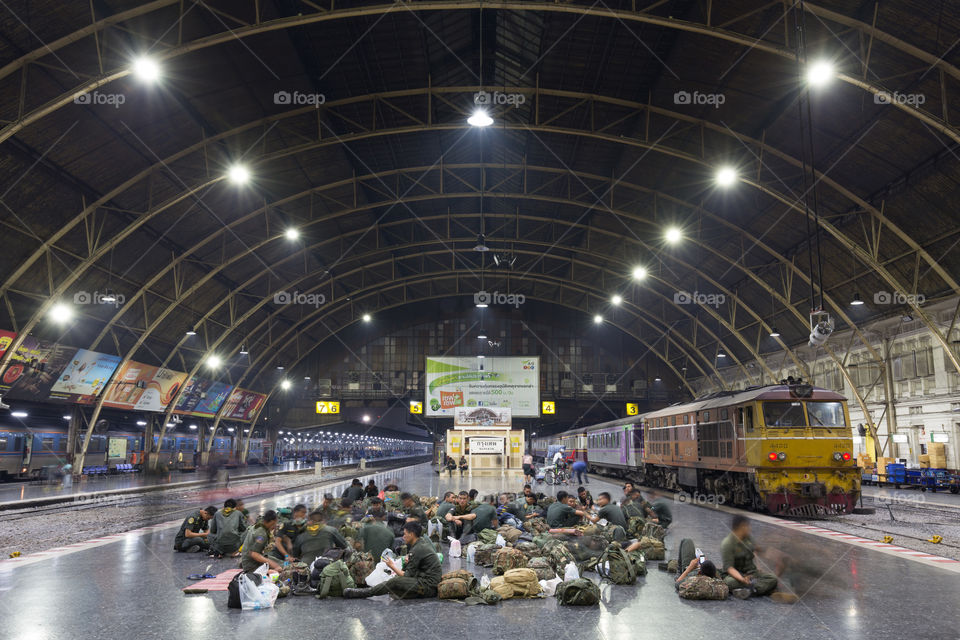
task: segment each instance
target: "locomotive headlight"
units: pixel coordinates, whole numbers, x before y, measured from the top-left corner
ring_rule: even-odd
[[[833,455],[834,460],[836,461],[840,461],[843,459],[843,455],[839,452],[835,452]]]
[[[784,452],[779,452],[777,456],[777,459],[780,461],[784,461],[786,458],[786,453]]]

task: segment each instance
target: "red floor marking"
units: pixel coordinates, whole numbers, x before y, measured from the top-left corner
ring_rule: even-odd
[[[189,589],[203,588],[209,591],[227,591],[229,583],[237,574],[241,572],[241,569],[231,569],[216,575],[215,578],[203,580],[184,587],[184,589],[191,588]]]

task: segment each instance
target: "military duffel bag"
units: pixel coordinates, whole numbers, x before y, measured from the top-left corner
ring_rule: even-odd
[[[359,586],[366,586],[365,578],[374,570],[377,562],[369,552],[354,552],[347,562],[348,567],[356,585]]]
[[[638,577],[643,577],[647,575],[646,558],[642,551],[632,551],[627,554],[633,563]]]
[[[548,533],[543,533],[536,535],[533,541],[538,547],[542,549],[549,541],[555,540],[552,534]]]
[[[503,577],[504,581],[512,586],[514,590],[514,597],[531,597],[539,594],[541,590],[536,572],[528,568],[515,568],[507,571]]]
[[[678,593],[681,598],[696,600],[725,600],[729,594],[729,587],[725,584],[723,580],[702,575],[696,575],[685,578],[680,584],[678,588]]]
[[[494,544],[496,541],[498,533],[496,530],[490,529],[483,529],[476,534],[479,541],[486,544]]]
[[[540,548],[536,544],[532,542],[521,541],[514,544],[514,548],[525,554],[528,558],[541,556]]]
[[[641,532],[640,537],[649,537],[663,542],[665,535],[665,530],[661,525],[650,522],[645,523]]]
[[[502,525],[497,530],[498,533],[503,536],[508,544],[513,544],[518,541],[523,532],[519,529],[510,525]]]
[[[467,598],[471,591],[476,590],[477,584],[476,579],[471,576],[469,580],[459,577],[452,577],[441,581],[437,587],[438,599],[463,599]]]
[[[460,569],[446,573],[441,576],[441,581],[448,580],[448,579],[457,578],[465,580],[470,580],[476,577],[469,571],[464,569]]]
[[[544,518],[540,517],[535,517],[527,520],[524,524],[524,528],[529,532],[535,535],[547,532],[550,527]]]
[[[600,600],[600,590],[598,586],[589,579],[581,578],[573,580],[566,581],[559,584],[556,589],[555,595],[560,605],[579,606],[597,606]]]
[[[556,573],[552,567],[549,559],[542,557],[533,557],[528,560],[527,568],[535,571],[538,577],[538,580],[551,580],[556,577]]]
[[[321,571],[319,584],[317,589],[316,599],[322,599],[330,596],[337,597],[342,597],[344,589],[357,587],[345,562],[340,559],[329,564]]]
[[[549,559],[553,568],[558,574],[562,574],[566,566],[569,562],[575,562],[575,558],[564,542],[557,540],[552,540],[544,545],[543,550],[544,557]]]
[[[494,562],[494,554],[501,548],[494,544],[479,544],[476,548],[474,559],[475,564],[488,567],[493,566]]]
[[[527,558],[525,554],[517,549],[505,547],[500,549],[494,554],[493,563],[493,571],[494,575],[502,575],[511,569],[526,567],[527,563]]]
[[[642,537],[642,532],[646,522],[644,518],[640,516],[632,516],[628,519],[627,524],[626,531],[629,536],[638,538]]]

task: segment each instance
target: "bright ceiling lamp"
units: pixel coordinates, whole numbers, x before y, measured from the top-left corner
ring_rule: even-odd
[[[362,315],[362,318],[363,322],[367,322],[368,323],[372,320],[372,316],[370,314],[366,313]]]
[[[670,244],[675,244],[679,242],[682,238],[682,234],[681,230],[677,227],[669,227],[665,233],[665,237],[666,241]]]
[[[286,230],[284,235],[287,239],[292,241],[298,239],[300,234],[298,229],[291,227]]]
[[[613,295],[611,299],[611,303],[614,305],[619,305],[622,303],[623,299],[620,295],[616,294],[614,295]]]
[[[649,274],[646,268],[642,266],[638,266],[633,269],[632,274],[633,278],[637,280],[643,280]]]
[[[251,175],[249,169],[243,165],[237,164],[231,166],[228,170],[227,175],[228,179],[233,183],[237,185],[242,185],[247,183],[250,179]]]
[[[68,322],[73,316],[73,309],[68,305],[64,303],[57,303],[50,309],[49,314],[50,319],[55,322],[61,324]]]
[[[160,76],[160,67],[156,60],[147,56],[142,56],[135,59],[131,65],[131,69],[134,75],[141,81],[151,83],[156,82]]]
[[[602,315],[598,314],[594,316],[593,320],[595,324],[599,324],[603,322],[603,320],[604,320]]]
[[[467,120],[468,124],[475,127],[486,127],[492,125],[494,121],[485,110],[478,109]]]
[[[719,168],[715,175],[715,181],[717,185],[724,188],[732,186],[737,181],[737,173],[735,169],[728,166]]]
[[[283,390],[289,390],[291,387],[291,383],[289,380],[285,379],[281,382],[281,385],[280,385]]]
[[[222,364],[222,360],[219,356],[215,355],[210,355],[206,361],[207,366],[211,368],[211,369],[215,369],[219,368]]]
[[[781,334],[775,326],[773,326],[770,331],[769,336],[775,338],[780,337]]]
[[[835,74],[835,69],[833,64],[828,61],[821,60],[812,63],[808,65],[806,78],[809,86],[816,87],[821,87],[827,85],[833,78]]]

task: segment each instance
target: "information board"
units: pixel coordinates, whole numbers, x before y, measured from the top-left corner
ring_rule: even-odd
[[[426,358],[425,374],[426,382],[426,415],[437,417],[453,417],[457,408],[508,408],[515,417],[539,417],[539,357],[494,357],[486,358],[437,356]]]

